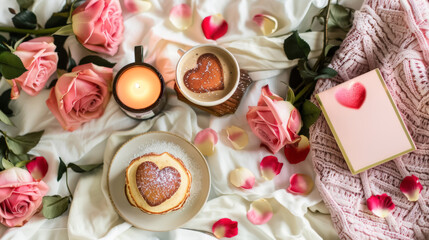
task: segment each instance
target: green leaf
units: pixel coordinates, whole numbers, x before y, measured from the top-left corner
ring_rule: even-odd
[[[35,146],[37,145],[40,140],[41,136],[43,135],[44,131],[42,130],[43,131],[36,132],[32,132],[22,136],[18,136],[14,138],[7,136],[6,137],[6,142],[9,149],[10,150],[14,153],[18,155],[23,154],[25,154]]]
[[[9,118],[7,117],[5,113],[2,113],[4,112],[0,110],[0,121],[8,125],[13,126],[13,124]]]
[[[10,116],[14,113],[13,112],[8,106],[11,100],[10,96],[11,94],[11,89],[9,89],[5,91],[0,95],[0,110],[5,114],[8,116]]]
[[[292,103],[293,104],[295,100],[295,96],[294,92],[290,86],[288,86],[287,96],[286,101],[288,101]]]
[[[304,79],[304,81],[308,81],[312,80],[317,76],[317,72],[314,72],[308,65],[307,61],[303,59],[300,59],[298,62],[298,67],[299,73],[302,79]]]
[[[306,99],[302,106],[302,109],[300,113],[305,127],[309,128],[318,118],[320,114],[321,110],[314,104],[310,101]]]
[[[294,31],[291,36],[285,39],[284,44],[284,51],[286,55],[289,60],[298,59],[307,59],[308,55],[310,52],[310,47],[307,42],[306,42],[300,37],[298,32]]]
[[[112,68],[114,67],[116,63],[112,63],[98,56],[94,55],[90,55],[85,57],[80,60],[79,65],[82,65],[88,63],[92,63],[96,65],[105,67]]]
[[[62,178],[63,174],[67,171],[67,168],[65,164],[61,158],[59,158],[60,161],[58,169],[57,180],[58,181]]]
[[[64,26],[67,24],[68,12],[59,12],[51,15],[51,16],[47,21],[45,25],[45,28],[51,28],[55,27]]]
[[[28,10],[24,10],[17,14],[12,18],[12,21],[14,25],[16,28],[31,29],[35,29],[37,26],[37,19],[36,15],[32,12]]]
[[[339,28],[347,32],[351,28],[352,24],[352,22],[353,10],[349,8],[344,7],[338,4],[332,4],[330,7],[330,17],[328,21],[328,28]]]
[[[68,196],[64,197],[62,197],[58,195],[53,195],[55,196],[44,196],[42,201],[43,205],[42,213],[46,219],[52,219],[57,217],[61,215],[68,209],[69,202],[69,198]]]
[[[0,159],[1,159],[6,156],[7,147],[4,136],[0,136]]]
[[[9,161],[4,158],[2,158],[2,165],[4,169],[9,169],[14,167],[14,165]]]
[[[305,126],[303,126],[300,131],[298,135],[303,135],[307,137],[308,139],[309,137],[309,128]]]
[[[93,170],[103,165],[103,163],[98,164],[82,165],[77,165],[73,163],[69,163],[67,167],[72,169],[74,171],[80,173],[88,172]]]
[[[25,161],[21,161],[16,164],[15,163],[15,167],[17,167],[21,168],[25,166],[27,166],[25,165],[31,161],[32,160],[23,160]]]
[[[0,35],[0,52],[5,51],[9,51],[9,50],[6,45],[7,41],[7,40],[4,36]]]
[[[326,68],[321,69],[320,74],[321,75],[319,75],[314,78],[315,80],[322,79],[326,79],[335,77],[337,74],[337,72],[333,69],[328,67],[324,67]]]
[[[21,9],[27,9],[31,7],[34,3],[34,0],[17,0],[17,2],[19,5]]]
[[[25,72],[27,71],[19,57],[12,53],[8,51],[4,51],[0,53],[0,73],[7,79],[12,79],[16,78],[20,76]]]
[[[73,29],[71,24],[67,24],[69,25],[66,25],[58,30],[54,33],[53,34],[53,35],[68,36],[75,34],[73,33]]]
[[[15,165],[19,163],[19,162],[26,161],[30,160],[28,154],[23,154],[17,155],[12,152],[9,152],[8,155],[8,159],[11,163]]]

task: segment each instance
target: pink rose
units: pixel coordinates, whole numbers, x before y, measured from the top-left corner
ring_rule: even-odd
[[[11,98],[16,99],[19,95],[19,90],[18,85],[27,93],[32,96],[36,95],[41,91],[52,74],[56,71],[58,60],[58,56],[55,50],[56,48],[53,37],[39,37],[22,43],[18,46],[14,54],[20,58],[24,66],[28,71],[24,73],[20,76],[12,80],[14,87],[14,91]]]
[[[102,67],[89,63],[73,68],[72,73],[66,73],[59,78],[55,86],[51,91],[48,99],[46,102],[48,107],[63,127],[65,129],[69,131],[73,131],[78,128],[81,124],[96,118],[98,118],[102,115],[110,97],[109,88],[113,75],[112,68]]]
[[[302,127],[302,123],[300,115],[296,108],[289,102],[285,101],[280,97],[270,92],[268,85],[265,85],[261,90],[261,95],[259,100],[257,106],[249,106],[249,110],[246,116],[249,125],[254,134],[269,148],[272,153],[275,153],[287,144],[293,143],[299,140],[299,136],[297,134]]]
[[[0,172],[0,222],[7,227],[15,227],[24,225],[33,215],[41,209],[42,200],[44,195],[48,192],[49,188],[45,182],[34,180],[30,173],[26,170],[15,167]]]
[[[88,49],[96,52],[108,54],[112,56],[118,51],[118,47],[121,41],[124,27],[123,26],[122,10],[118,0],[87,0],[86,2],[75,9],[72,14],[72,27],[74,33],[81,44]]]

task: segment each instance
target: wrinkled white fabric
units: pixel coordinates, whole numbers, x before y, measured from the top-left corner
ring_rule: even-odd
[[[50,93],[47,88],[37,96],[31,97],[24,93],[9,105],[16,115],[12,119],[17,128],[8,128],[0,123],[0,127],[15,135],[46,129],[40,143],[29,153],[43,156],[48,160],[49,170],[44,180],[50,187],[49,195],[68,195],[64,177],[57,183],[57,172],[60,156],[66,163],[88,164],[104,162],[104,168],[88,174],[75,174],[70,170],[69,183],[74,192],[74,198],[70,209],[59,218],[47,220],[39,213],[21,228],[0,228],[2,239],[65,239],[118,239],[215,239],[211,233],[211,225],[220,218],[227,217],[239,221],[239,233],[236,239],[322,239],[321,237],[336,238],[328,215],[317,213],[317,217],[307,210],[321,201],[316,189],[307,197],[293,195],[286,192],[291,174],[299,172],[314,175],[309,159],[297,165],[289,165],[281,151],[275,155],[285,164],[281,174],[272,181],[262,181],[258,168],[259,161],[270,153],[259,146],[260,142],[247,125],[245,115],[249,105],[256,105],[262,85],[268,84],[273,92],[285,97],[286,87],[290,68],[297,62],[288,60],[283,51],[283,41],[287,33],[300,26],[304,19],[310,18],[319,11],[311,3],[320,8],[326,4],[327,0],[275,0],[239,0],[235,1],[221,0],[203,0],[193,1],[194,14],[191,28],[183,32],[174,29],[167,17],[172,6],[184,1],[153,1],[150,11],[137,14],[124,13],[125,32],[123,41],[117,54],[112,57],[102,56],[117,64],[114,68],[115,73],[122,67],[134,60],[133,47],[142,44],[145,48],[145,62],[153,64],[161,71],[170,88],[174,78],[175,65],[178,59],[177,48],[187,49],[202,42],[218,44],[230,50],[238,60],[240,68],[248,70],[254,82],[244,97],[236,114],[219,118],[192,108],[178,100],[174,92],[170,89],[168,103],[163,113],[153,119],[141,122],[125,117],[112,97],[102,118],[88,122],[74,132],[65,132],[44,103]],[[137,134],[154,130],[171,131],[191,141],[199,130],[210,127],[219,132],[231,125],[236,125],[246,130],[250,139],[249,145],[243,150],[238,151],[231,148],[224,139],[219,140],[215,154],[207,159],[212,177],[212,186],[209,200],[199,214],[182,228],[164,233],[157,233],[140,230],[123,221],[115,211],[108,197],[106,175],[109,163],[117,149],[128,139]],[[274,208],[274,218],[265,225],[254,226],[245,218],[250,202],[262,197],[267,198]],[[202,33],[200,24],[203,17],[220,12],[229,24],[228,33],[217,41],[207,40]],[[247,167],[255,174],[257,181],[254,189],[243,191],[229,187],[227,177],[229,172],[239,166]],[[251,19],[256,13],[267,13],[276,17],[279,22],[279,30],[271,37],[264,37]],[[42,26],[52,13],[61,9],[66,0],[36,0],[32,9],[38,17],[38,22]],[[3,0],[0,9],[0,25],[11,25],[11,16],[7,8],[19,9],[15,0]],[[320,53],[322,34],[310,32],[301,35],[312,46],[311,58]],[[69,37],[66,43],[76,61],[91,53],[82,48],[74,37]],[[0,93],[9,87],[3,79],[0,83]],[[327,227],[313,227],[322,223]]]

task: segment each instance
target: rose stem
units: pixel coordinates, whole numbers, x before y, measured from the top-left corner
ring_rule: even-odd
[[[63,27],[64,26],[59,26],[61,27],[57,27],[42,29],[36,29],[38,30],[30,29],[23,29],[11,27],[0,27],[0,32],[18,33],[25,34],[43,35],[48,34],[52,34],[59,30],[59,29]]]
[[[65,173],[66,175],[66,185],[70,195],[71,200],[73,200],[73,196],[69,187],[68,180],[68,173],[67,168]]]

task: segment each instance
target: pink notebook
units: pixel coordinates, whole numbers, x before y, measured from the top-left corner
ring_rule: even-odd
[[[412,151],[416,149],[415,145],[391,96],[378,69],[371,71],[318,94],[316,96],[323,113],[352,174],[359,173]]]

